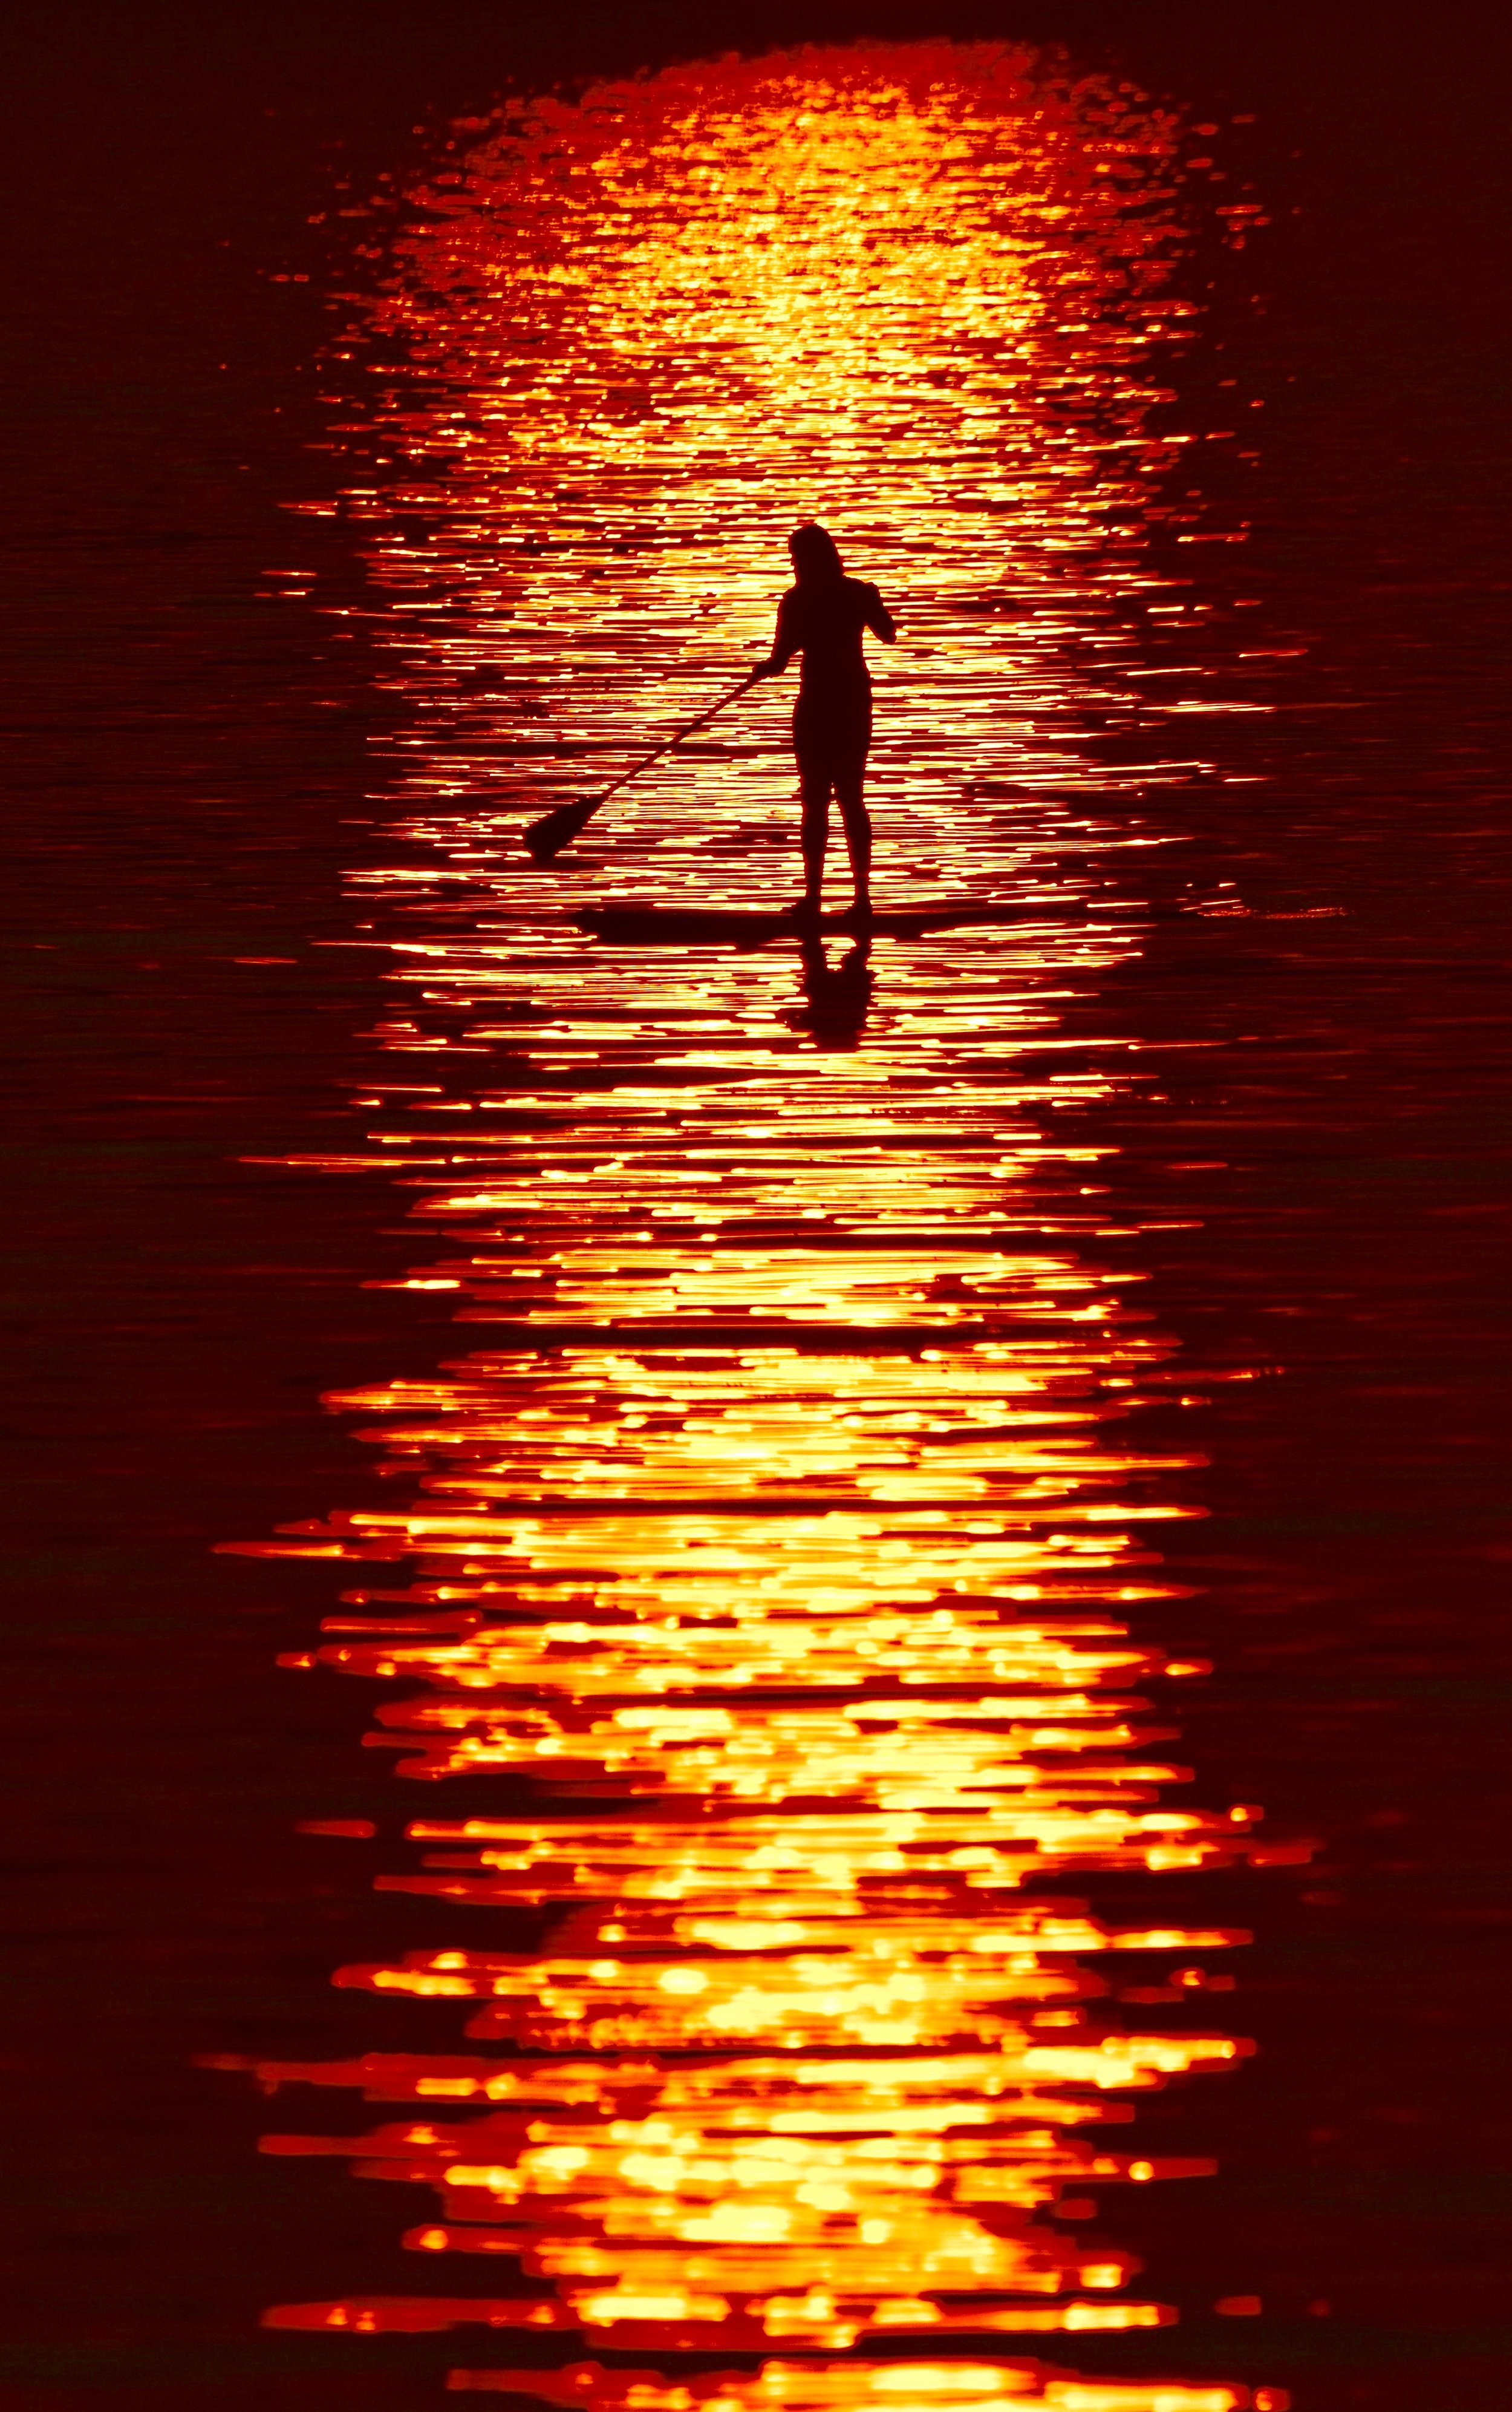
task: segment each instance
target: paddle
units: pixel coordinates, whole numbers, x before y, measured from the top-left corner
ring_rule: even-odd
[[[704,726],[759,681],[761,671],[747,674],[712,706],[654,748],[596,795],[580,798],[549,813],[524,829],[521,841],[538,866],[549,862],[578,836],[606,802],[653,763]]]

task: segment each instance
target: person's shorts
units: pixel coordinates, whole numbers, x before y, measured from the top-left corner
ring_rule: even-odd
[[[872,732],[871,697],[830,700],[800,696],[793,715],[793,740],[801,779],[812,777],[839,781],[859,777],[864,771]]]

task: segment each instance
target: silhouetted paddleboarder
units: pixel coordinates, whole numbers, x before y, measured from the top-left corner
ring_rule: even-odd
[[[777,675],[800,653],[803,664],[793,728],[802,804],[800,834],[806,890],[795,918],[813,925],[819,917],[830,795],[838,800],[854,881],[856,919],[869,920],[872,826],[863,801],[864,774],[872,730],[872,695],[861,639],[867,629],[890,645],[897,631],[875,586],[845,576],[837,548],[825,528],[807,522],[787,540],[796,579],[780,604],[772,653],[756,675]]]

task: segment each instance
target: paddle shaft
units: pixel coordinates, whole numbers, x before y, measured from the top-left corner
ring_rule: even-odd
[[[639,760],[607,787],[598,797],[597,803],[601,804],[659,758],[706,725],[722,711],[758,682],[759,673],[750,673],[711,706]]]
[[[606,802],[638,775],[715,717],[723,710],[758,682],[761,672],[750,673],[710,706],[634,763],[598,794],[558,807],[532,824],[522,832],[524,846],[538,864],[549,862],[578,836]]]

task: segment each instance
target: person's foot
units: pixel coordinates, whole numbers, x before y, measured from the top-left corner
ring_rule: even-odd
[[[873,919],[873,907],[869,893],[858,897],[842,918],[845,926],[853,928],[864,928],[870,926]]]
[[[814,929],[819,926],[821,916],[820,901],[817,897],[805,896],[789,908],[789,918],[802,927]]]

